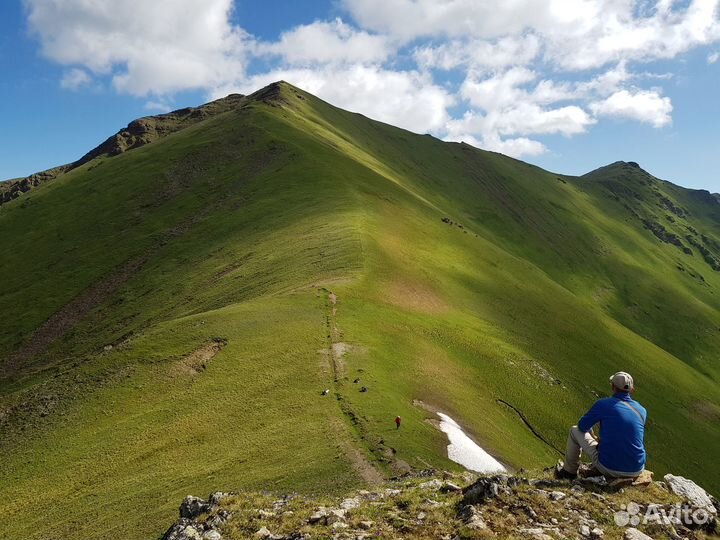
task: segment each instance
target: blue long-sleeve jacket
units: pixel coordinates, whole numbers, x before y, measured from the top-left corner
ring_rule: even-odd
[[[647,417],[647,412],[645,408],[625,393],[617,393],[612,397],[597,400],[589,411],[578,421],[578,428],[583,432],[588,432],[595,424],[600,424],[598,453],[600,464],[608,470],[628,473],[641,472],[644,468],[646,460],[646,452],[644,446],[644,427]]]

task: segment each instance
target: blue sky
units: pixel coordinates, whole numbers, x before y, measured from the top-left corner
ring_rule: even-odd
[[[470,0],[355,0],[320,1],[145,0],[55,0],[7,1],[0,5],[0,110],[0,179],[22,176],[76,159],[134,118],[208,101],[234,91],[246,93],[282,77],[335,104],[408,129],[503,152],[560,173],[580,174],[616,160],[635,160],[656,176],[690,187],[720,192],[720,167],[716,152],[720,142],[720,0],[519,0],[513,3]]]

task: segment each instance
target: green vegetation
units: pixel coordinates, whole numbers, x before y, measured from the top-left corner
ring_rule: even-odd
[[[711,261],[720,258],[720,207],[713,195],[686,190],[654,178],[632,164],[617,163],[580,178],[558,176],[504,156],[403,131],[336,108],[283,83],[249,97],[238,106],[117,156],[100,156],[0,207],[0,250],[2,254],[0,365],[0,492],[9,503],[1,538],[82,538],[153,537],[171,521],[182,496],[219,489],[293,489],[322,496],[361,486],[410,467],[457,469],[445,456],[445,436],[433,426],[434,410],[446,411],[488,450],[513,468],[552,464],[570,426],[607,386],[607,375],[620,369],[632,372],[638,384],[637,398],[650,410],[647,440],[651,470],[692,476],[711,491],[720,489],[720,468],[709,458],[720,453],[720,276]],[[542,443],[527,427],[517,411],[551,444]],[[404,420],[399,432],[392,423],[398,413]]]

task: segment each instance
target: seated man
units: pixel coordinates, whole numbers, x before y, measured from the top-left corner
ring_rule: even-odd
[[[570,431],[568,439],[564,464],[556,469],[556,476],[560,478],[575,478],[578,472],[581,454],[585,453],[598,471],[608,477],[631,478],[639,476],[644,470],[646,455],[644,444],[644,429],[647,413],[644,407],[631,398],[634,388],[633,378],[627,373],[619,372],[610,377],[613,396],[596,401],[591,408]],[[599,440],[594,437],[590,430],[598,423],[600,424]]]

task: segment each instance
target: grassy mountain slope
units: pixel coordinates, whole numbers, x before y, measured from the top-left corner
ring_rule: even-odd
[[[504,156],[409,133],[333,107],[282,82],[238,101],[237,106],[115,157],[101,155],[0,207],[2,265],[0,359],[1,490],[9,504],[5,538],[154,536],[161,532],[182,496],[215,488],[298,489],[316,493],[339,492],[412,467],[454,467],[444,456],[445,438],[431,423],[436,409],[454,416],[487,450],[512,467],[542,467],[557,458],[568,428],[606,387],[606,376],[621,368],[635,374],[639,399],[651,411],[647,439],[651,470],[689,474],[717,492],[720,470],[707,458],[720,452],[720,317],[718,313],[720,208],[713,195],[686,190],[654,178],[632,164],[617,163],[580,178],[562,177]],[[405,420],[399,433],[391,422],[398,413]]]

